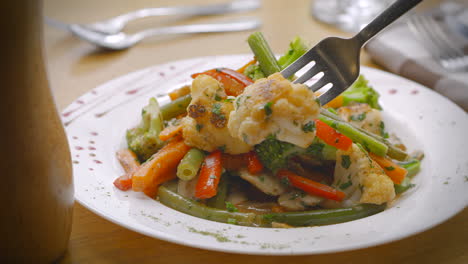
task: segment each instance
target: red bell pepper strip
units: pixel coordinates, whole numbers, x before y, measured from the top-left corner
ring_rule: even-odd
[[[252,151],[246,154],[245,153],[247,164],[247,168],[249,172],[249,173],[254,175],[257,174],[263,170],[263,166],[258,157],[256,153],[257,152]]]
[[[344,192],[335,189],[329,186],[300,176],[290,171],[286,170],[281,170],[277,173],[280,178],[284,178],[286,177],[289,181],[291,185],[308,193],[312,195],[318,196],[337,201],[341,201],[346,196]]]
[[[335,147],[342,150],[347,150],[351,147],[352,143],[352,140],[348,137],[338,132],[330,126],[325,123],[319,119],[315,120],[316,130],[316,136],[321,139],[327,144]]]
[[[217,194],[217,187],[219,183],[221,177],[222,171],[222,161],[221,163],[222,154],[220,150],[216,150],[205,157],[205,159],[200,170],[199,178],[196,185],[195,190],[195,197],[201,199],[205,199],[213,197]]]

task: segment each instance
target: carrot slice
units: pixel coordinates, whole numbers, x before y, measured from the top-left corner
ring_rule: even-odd
[[[321,139],[326,143],[339,149],[347,151],[351,146],[352,144],[352,140],[346,136],[338,132],[330,126],[320,120],[315,120],[316,130],[316,136]]]
[[[256,153],[257,152],[252,151],[244,155],[246,155],[247,164],[247,168],[250,174],[257,174],[263,170],[263,166],[258,157]]]
[[[286,170],[280,170],[277,175],[281,178],[287,178],[291,184],[291,185],[308,193],[312,195],[316,195],[322,197],[333,200],[340,201],[346,196],[344,192],[335,189],[329,186],[300,176],[290,171]]]
[[[246,68],[251,65],[255,64],[257,61],[258,60],[254,59],[248,62],[248,63],[244,65],[240,68],[235,71],[242,73],[243,74]]]
[[[384,170],[386,174],[390,177],[393,182],[397,184],[401,184],[408,172],[407,170],[395,163],[390,159],[385,157],[378,156],[372,153],[369,153],[370,157],[380,165]]]
[[[181,133],[182,129],[183,128],[181,124],[177,125],[170,125],[166,127],[160,132],[159,137],[162,141],[166,141],[171,138],[172,138],[180,133]]]
[[[338,95],[338,96],[323,106],[325,107],[338,108],[342,106],[344,102],[343,100],[343,96],[342,95]]]
[[[172,101],[176,100],[176,99],[186,95],[190,94],[191,90],[190,91],[190,86],[187,85],[180,88],[174,90],[168,93],[169,96],[171,100]]]
[[[115,187],[123,191],[126,191],[132,188],[132,180],[131,175],[127,174],[125,174],[115,179],[113,183]]]
[[[142,191],[149,196],[152,197],[156,196],[158,186],[162,183],[175,177],[175,171],[180,161],[191,148],[185,144],[181,138],[177,138],[177,139],[170,141],[167,145],[162,148],[144,163],[133,173],[132,180],[132,189],[135,191]]]
[[[119,189],[123,191],[129,190],[132,186],[132,181],[131,174],[139,168],[140,164],[136,155],[134,152],[128,149],[122,149],[116,152],[116,156],[118,160],[122,166],[125,172],[125,174],[119,177],[114,181],[114,185]]]
[[[206,156],[203,164],[200,170],[199,178],[196,185],[195,193],[195,197],[201,199],[205,199],[213,197],[217,194],[217,187],[221,178],[222,168],[221,158],[222,154],[220,150],[217,150]]]

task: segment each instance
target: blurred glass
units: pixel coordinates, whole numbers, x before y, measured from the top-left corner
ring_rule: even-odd
[[[334,25],[343,30],[349,32],[357,32],[365,26],[371,21],[395,0],[317,0],[312,1],[311,12],[314,18],[324,23]]]

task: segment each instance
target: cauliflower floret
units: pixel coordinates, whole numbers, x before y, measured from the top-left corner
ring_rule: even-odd
[[[283,141],[305,148],[311,144],[315,136],[315,132],[313,120],[317,118],[320,110],[319,102],[317,102],[313,92],[306,86],[302,84],[293,84],[279,73],[277,73],[265,78],[258,80],[252,85],[246,87],[244,91],[235,101],[235,110],[231,112],[228,124],[229,130],[232,136],[242,140],[252,146],[261,142],[269,135],[275,134],[277,139]]]
[[[349,207],[361,203],[365,203],[380,204],[392,201],[395,197],[394,185],[391,179],[387,176],[382,168],[374,161],[370,158],[366,152],[357,145],[353,144],[349,151],[338,150],[336,154],[337,158],[335,169],[333,186],[338,189],[346,193],[346,199],[342,201],[341,206]],[[340,206],[336,202],[330,201],[326,201],[326,207],[331,207]]]
[[[371,108],[368,104],[361,103],[357,103],[349,106],[344,106],[339,108],[338,111],[339,116],[346,121],[356,126],[364,129],[374,134],[381,135],[383,130],[382,125],[382,118],[381,113],[379,110]]]
[[[230,100],[225,100],[227,97],[222,87],[218,81],[211,77],[206,75],[201,75],[194,79],[191,88],[192,101],[187,109],[188,115],[181,120],[183,137],[186,144],[210,152],[222,147],[226,153],[235,154],[245,153],[251,150],[251,146],[239,139],[231,136],[227,127],[229,114],[234,108]]]

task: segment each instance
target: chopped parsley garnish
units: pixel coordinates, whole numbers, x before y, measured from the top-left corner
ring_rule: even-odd
[[[216,102],[213,106],[212,111],[212,113],[218,115],[222,115],[221,108],[221,104],[217,103]]]
[[[238,209],[230,202],[225,202],[226,208],[227,211],[232,212],[238,212]]]
[[[322,153],[323,150],[325,146],[323,143],[317,142],[319,143],[314,143],[309,146],[306,151],[309,154],[313,155],[313,156],[321,158],[323,154]]]
[[[346,169],[348,169],[350,167],[351,163],[350,156],[348,155],[342,155],[341,158],[342,156],[341,166]]]
[[[389,134],[386,132],[385,131],[385,125],[383,121],[381,121],[379,125],[380,129],[380,133],[383,138],[389,138]]]
[[[224,98],[224,102],[233,102],[236,98],[233,96],[228,96],[225,100]]]
[[[199,133],[203,127],[203,124],[196,124],[196,129]]]
[[[266,115],[269,116],[272,114],[272,109],[271,107],[273,103],[271,102],[269,102],[265,104],[264,107],[263,106]]]
[[[321,105],[320,100],[317,96],[317,99],[316,97],[315,101],[319,106]]]
[[[301,191],[297,191],[299,192],[294,192],[289,199],[290,200],[295,200],[295,199],[300,197],[301,198],[305,197],[306,195],[307,194]]]
[[[225,119],[225,115],[224,114],[221,110],[222,105],[218,103],[216,103],[213,105],[212,112],[215,116],[216,114],[216,117],[220,120],[221,120]]]
[[[347,182],[342,184],[338,187],[342,190],[345,190],[346,189],[352,185],[352,182],[350,181]]]
[[[387,166],[389,167],[384,167],[384,169],[388,171],[392,171],[396,169],[392,166]]]
[[[308,132],[314,132],[316,128],[315,126],[315,122],[313,121],[311,121],[309,122],[304,125],[303,124],[302,130],[307,133]]]
[[[285,177],[281,178],[280,182],[284,185],[286,186],[290,186],[290,182],[288,177]]]
[[[214,98],[216,101],[220,101],[223,99],[217,94],[216,93]]]
[[[223,146],[219,146],[218,149],[222,152],[224,153],[226,150],[226,145],[221,145]]]
[[[357,115],[351,115],[350,119],[353,121],[362,121],[366,118],[366,114],[365,112]]]

